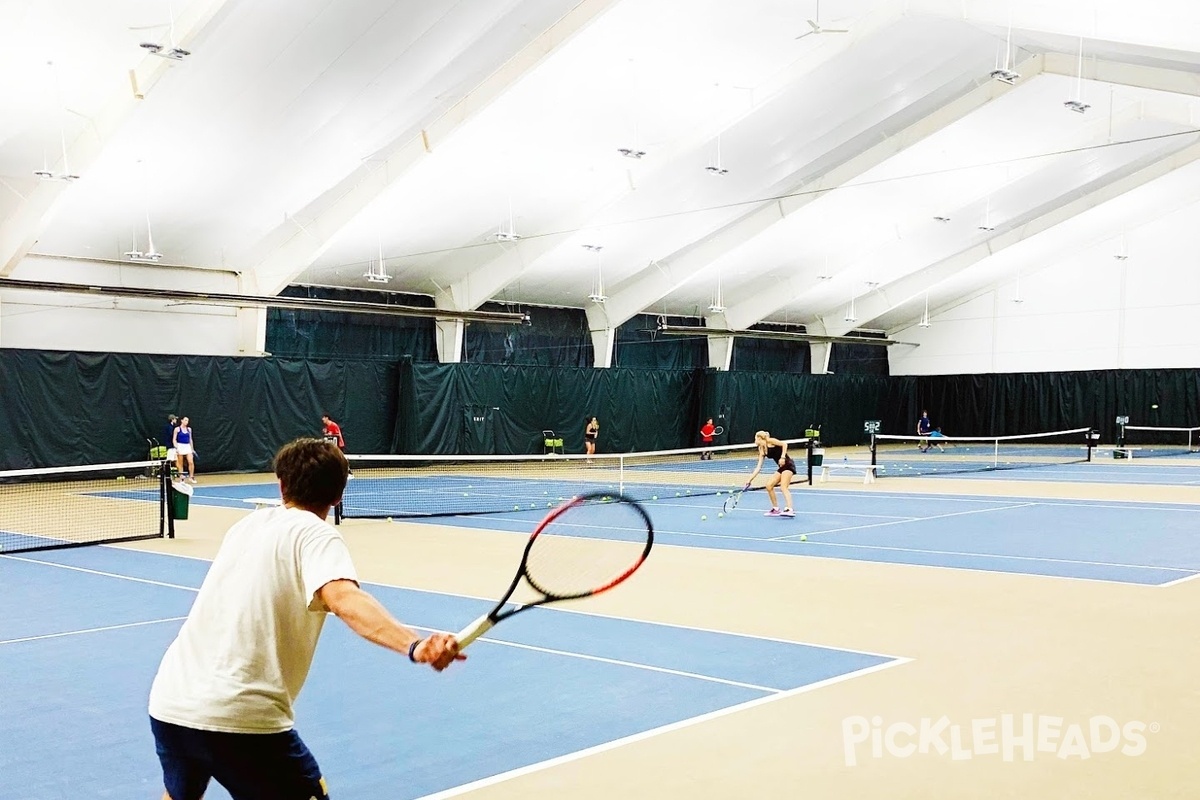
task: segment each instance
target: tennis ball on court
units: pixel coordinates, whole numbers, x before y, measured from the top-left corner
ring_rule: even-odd
[[[651,497],[653,500],[657,500],[659,496],[655,495]]]
[[[387,517],[386,520],[387,522],[391,523],[393,520],[393,518],[391,517]]]
[[[706,521],[707,520],[707,516],[705,515],[701,515],[701,519],[702,521]]]
[[[125,476],[117,476],[116,479],[118,481],[123,481],[126,479]]]
[[[514,505],[514,511],[520,510],[519,509],[519,505]]]
[[[724,517],[724,513],[722,512],[718,512],[717,516],[719,517],[717,518],[722,518]]]
[[[800,537],[800,541],[804,542],[807,541],[807,536],[805,535],[801,535]]]

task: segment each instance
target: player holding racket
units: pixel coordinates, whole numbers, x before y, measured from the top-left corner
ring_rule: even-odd
[[[281,448],[274,461],[284,505],[254,512],[230,528],[178,635],[165,653],[150,692],[149,711],[168,800],[199,800],[213,778],[236,800],[271,798],[329,798],[328,790],[314,757],[294,730],[293,703],[306,679],[327,613],[332,612],[362,637],[441,672],[459,656],[455,637],[439,632],[424,638],[397,621],[375,598],[361,589],[347,546],[338,531],[324,521],[346,486],[348,464],[336,445],[319,439],[299,439]]]
[[[772,507],[764,516],[775,516],[794,517],[789,483],[796,473],[796,465],[792,458],[787,455],[787,443],[773,437],[766,431],[758,431],[755,435],[755,443],[758,449],[758,460],[755,468],[747,483],[747,487],[759,475],[765,459],[769,459],[777,463],[777,472],[767,480],[766,487]],[[775,488],[779,487],[785,503],[783,510],[779,509]]]
[[[713,423],[713,419],[709,417],[700,430],[702,445],[711,447],[713,443],[717,430]],[[703,450],[700,456],[701,460],[711,460],[713,454],[711,450]]]

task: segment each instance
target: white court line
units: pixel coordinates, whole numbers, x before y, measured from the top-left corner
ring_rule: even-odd
[[[810,534],[791,534],[780,537],[772,537],[767,541],[791,541],[800,535],[815,535],[844,532],[902,524],[910,522],[921,522],[938,519],[983,513],[987,513],[1034,506],[1037,503],[1025,503],[1005,505],[992,508],[978,509],[921,517],[902,519],[888,522],[874,523],[863,525],[815,531]]]
[[[25,642],[44,640],[84,634],[109,631],[185,620],[186,616],[167,618],[106,626],[33,636],[4,640],[0,640],[0,646]]]
[[[490,643],[584,660],[595,661],[647,671],[664,673],[761,691],[779,693],[785,690],[734,681],[717,677],[659,667],[651,665],[605,658],[586,654],[551,649],[488,637]],[[156,581],[118,574],[51,562],[10,556],[4,556],[16,560],[134,582],[143,583],[193,592],[199,592],[198,588]],[[718,631],[707,631],[717,634],[780,642],[802,646],[819,647],[823,649],[862,654],[894,659],[897,657],[854,650],[827,645],[819,645]],[[701,631],[702,629],[665,623],[651,622],[592,614],[601,618]],[[468,599],[486,599],[445,592],[427,592],[429,593]],[[390,588],[424,592],[428,590],[379,584],[372,584]],[[440,629],[407,623],[409,627],[430,631],[435,631]],[[579,613],[568,609],[547,609],[560,612]],[[61,633],[44,636],[30,638],[53,638]],[[94,630],[105,630],[108,628],[98,628]],[[126,626],[112,626],[117,628]]]
[[[772,695],[752,700],[654,728],[577,751],[500,773],[456,787],[420,797],[416,800],[444,800],[594,755],[678,730],[688,728],[708,721],[795,696],[847,680],[911,662],[913,660],[905,658],[869,667]]]
[[[1200,577],[1200,571],[1187,576],[1183,577],[1164,583],[1155,585],[1155,588],[1164,588],[1173,586],[1193,580]]]
[[[1152,505],[1132,505],[1140,501],[1133,501],[1118,499],[1094,499],[1087,503],[1079,502],[1071,498],[1040,497],[1019,495],[1007,496],[1000,495],[994,496],[981,495],[966,497],[935,493],[918,493],[898,494],[878,492],[866,492],[849,489],[822,489],[826,493],[864,499],[882,498],[907,500],[915,502],[927,503],[936,499],[939,503],[962,502],[973,502],[978,503],[1004,501],[1029,501],[1036,504],[1093,506],[1097,508],[1103,508],[1115,505],[1135,510],[1200,510],[1200,504],[1181,502],[1163,502]],[[1179,508],[1165,508],[1167,505]]]
[[[822,542],[809,543],[823,546],[862,549],[973,557],[1003,560],[1013,560],[1098,566],[1191,573],[1196,570],[1188,568],[1104,562],[1046,557],[995,554],[978,552],[966,552],[934,550],[876,545],[854,544],[842,542]]]
[[[63,569],[146,584],[168,588],[179,589],[192,592],[198,592],[199,588],[124,575],[54,562],[8,555],[0,555],[1,558],[28,563],[51,566]]]
[[[495,639],[481,636],[480,640],[499,645],[553,655],[563,656],[613,665],[627,667],[676,676],[689,678],[775,694],[783,693],[787,690],[757,685],[685,671],[579,653]],[[420,629],[432,631],[436,629],[422,628]]]

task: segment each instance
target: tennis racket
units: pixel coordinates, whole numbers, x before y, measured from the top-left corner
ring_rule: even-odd
[[[714,429],[713,435],[718,436],[722,435],[725,431],[724,427],[719,426]]]
[[[749,483],[748,483],[740,489],[732,491],[723,504],[723,511],[726,513],[733,511],[738,505],[743,494],[751,488]]]
[[[629,578],[645,562],[653,543],[653,527],[648,515],[640,504],[619,494],[596,492],[579,496],[558,507],[541,522],[531,535],[512,583],[493,609],[473,622],[456,635],[460,651],[499,622],[525,610],[550,603],[592,596],[611,589]],[[598,540],[578,535],[580,529],[599,529],[622,534],[620,540]],[[523,580],[535,595],[524,602],[510,601]]]

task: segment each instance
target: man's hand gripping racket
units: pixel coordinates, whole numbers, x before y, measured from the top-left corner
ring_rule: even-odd
[[[576,497],[551,512],[532,533],[515,576],[507,591],[491,611],[477,619],[456,635],[459,652],[499,622],[525,610],[550,603],[587,597],[609,590],[629,578],[645,562],[653,543],[653,529],[649,516],[637,502],[614,493],[595,492]],[[525,603],[508,602],[523,580],[538,595]],[[621,538],[599,540],[585,537],[590,531],[602,531]]]

